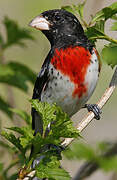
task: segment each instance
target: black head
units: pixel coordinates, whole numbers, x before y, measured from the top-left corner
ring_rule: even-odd
[[[85,37],[84,32],[82,27],[80,23],[76,17],[71,13],[67,11],[60,9],[54,9],[56,10],[52,10],[46,11],[42,13],[31,21],[30,26],[31,26],[42,31],[46,36],[49,40],[51,44],[54,44],[61,40],[65,39],[68,41],[70,38],[79,39],[79,40]]]

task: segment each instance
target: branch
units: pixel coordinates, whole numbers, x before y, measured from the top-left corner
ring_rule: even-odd
[[[111,96],[114,91],[117,84],[117,66],[115,70],[109,86],[106,90],[103,95],[97,103],[97,105],[98,105],[100,109],[104,106]],[[77,130],[80,132],[82,132],[88,125],[93,119],[95,115],[94,114],[93,112],[88,112],[86,116],[83,119],[77,126]],[[67,138],[62,142],[61,146],[62,144],[63,148],[65,148],[75,139],[73,138]],[[26,175],[24,179],[21,180],[27,180],[31,179],[35,176],[35,172],[36,172],[34,169],[33,171]],[[20,180],[22,179],[18,179],[16,180]]]

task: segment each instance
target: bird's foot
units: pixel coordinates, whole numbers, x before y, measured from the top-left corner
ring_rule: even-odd
[[[102,112],[98,105],[96,104],[85,104],[84,108],[88,108],[86,109],[90,112],[91,111],[94,113],[95,117],[93,117],[97,120],[100,120],[100,115]]]
[[[60,161],[61,159],[61,152],[65,149],[61,146],[59,146],[52,144],[47,144],[41,149],[41,153],[47,152],[50,151],[55,155],[56,153],[56,155]],[[37,166],[39,166],[41,160],[45,158],[45,155],[41,155],[40,157],[35,158],[35,159],[32,164],[31,166],[33,169]]]
[[[61,146],[59,146],[52,144],[48,144],[48,149],[56,153],[57,153],[58,156],[61,157],[61,152],[65,149]]]

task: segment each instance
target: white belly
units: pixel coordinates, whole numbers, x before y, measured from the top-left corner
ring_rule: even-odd
[[[75,87],[73,83],[70,80],[68,76],[64,76],[54,68],[52,64],[50,66],[50,72],[49,70],[50,79],[43,89],[41,96],[41,101],[45,101],[50,103],[54,103],[54,101],[57,105],[61,106],[61,108],[71,116],[77,112],[87,101],[92,94],[96,86],[96,85],[98,78],[98,66],[99,66],[96,54],[93,52],[90,66],[88,67],[85,79],[85,83],[87,87],[87,92],[82,95],[83,96],[79,98],[78,96],[73,97],[73,92]]]

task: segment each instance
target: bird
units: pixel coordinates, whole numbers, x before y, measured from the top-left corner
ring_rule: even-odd
[[[46,37],[50,43],[50,50],[45,60],[37,77],[34,88],[33,93],[32,99],[38,99],[42,102],[55,103],[62,108],[63,111],[67,113],[70,117],[80,110],[81,108],[86,107],[89,111],[93,111],[96,119],[100,119],[100,109],[94,104],[86,104],[86,103],[93,93],[95,89],[98,80],[101,67],[101,64],[98,53],[94,45],[90,42],[85,34],[82,26],[77,17],[73,14],[63,9],[55,9],[51,10],[48,10],[35,17],[30,23],[29,25],[34,28],[41,31]],[[32,127],[37,135],[38,131],[39,133],[43,134],[43,124],[38,114],[34,108],[32,108]]]

